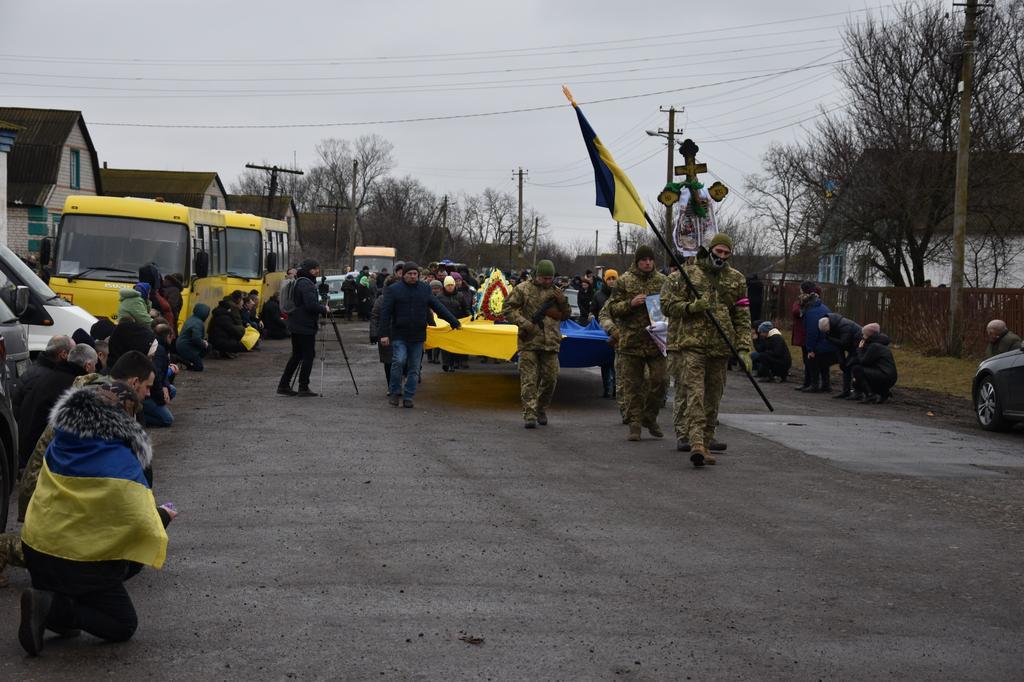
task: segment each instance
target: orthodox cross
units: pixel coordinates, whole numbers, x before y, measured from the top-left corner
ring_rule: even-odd
[[[707,165],[704,163],[696,163],[696,156],[699,149],[698,145],[694,143],[692,139],[686,138],[678,149],[683,156],[685,164],[673,167],[675,175],[684,175],[687,182],[691,182],[698,181],[698,173],[707,173]]]

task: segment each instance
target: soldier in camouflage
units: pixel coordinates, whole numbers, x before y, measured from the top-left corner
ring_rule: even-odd
[[[638,248],[632,266],[618,281],[606,307],[619,332],[616,373],[620,377],[629,428],[628,441],[640,441],[642,427],[646,427],[652,436],[660,438],[663,434],[657,422],[657,415],[664,401],[667,382],[666,359],[647,330],[651,323],[646,304],[646,296],[660,293],[666,277],[656,270],[654,250],[645,245]]]
[[[503,304],[502,315],[519,328],[518,343],[521,396],[525,427],[532,429],[548,423],[546,411],[554,392],[559,372],[558,356],[562,337],[560,323],[570,317],[571,311],[566,295],[553,285],[555,269],[551,260],[540,260],[537,265],[533,279],[517,284]]]
[[[744,275],[727,264],[732,252],[732,239],[721,232],[713,237],[707,249],[701,248],[695,263],[685,266],[685,271],[699,293],[695,297],[678,272],[668,277],[661,294],[662,311],[669,319],[668,349],[673,358],[677,386],[684,387],[685,401],[676,400],[674,418],[678,450],[691,451],[691,462],[698,467],[717,462],[708,450],[725,450],[725,444],[714,441],[719,405],[723,394],[730,351],[707,316],[708,311],[713,315],[739,353],[740,358],[749,371],[751,367],[751,322]]]

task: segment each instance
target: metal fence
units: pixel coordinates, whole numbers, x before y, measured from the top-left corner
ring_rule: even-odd
[[[949,288],[907,288],[851,287],[840,285],[822,284],[822,298],[830,309],[863,324],[877,322],[895,343],[906,345],[928,354],[940,354],[944,352],[949,321]],[[962,308],[964,312],[964,352],[974,356],[984,356],[986,343],[985,328],[990,319],[1003,319],[1014,333],[1024,333],[1024,289],[996,289],[966,288],[962,291]],[[799,283],[793,282],[780,287],[776,284],[766,285],[764,316],[771,317],[779,324],[788,327],[791,321],[790,310],[799,295]]]

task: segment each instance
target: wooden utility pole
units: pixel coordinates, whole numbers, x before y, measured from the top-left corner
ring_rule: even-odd
[[[594,262],[594,271],[596,272],[598,267],[599,251],[599,230],[595,230],[595,239]]]
[[[304,171],[273,166],[266,166],[247,163],[244,167],[252,169],[264,170],[270,172],[270,179],[269,190],[267,200],[266,217],[274,217],[273,206],[273,202],[277,191],[278,177],[278,173],[286,173],[299,175],[303,175]]]
[[[442,260],[445,255],[445,244],[447,233],[448,205],[448,196],[444,194],[441,212],[441,216],[442,222],[441,231],[440,246],[438,260]]]
[[[350,204],[350,214],[351,220],[349,242],[349,248],[346,250],[350,263],[353,263],[353,255],[354,249],[358,244],[357,208],[356,199],[357,176],[358,170],[358,160],[353,159],[352,186]]]
[[[318,205],[319,209],[334,210],[334,238],[333,259],[332,261],[336,267],[341,267],[339,260],[339,212],[346,207],[336,204],[331,205]]]
[[[538,245],[539,223],[539,217],[535,217],[533,237],[533,268],[536,269],[537,262],[538,258]]]
[[[970,117],[973,81],[973,71],[976,46],[976,21],[978,13],[978,0],[968,0],[953,5],[965,7],[964,39],[960,88],[959,135],[956,167],[954,216],[953,221],[953,262],[950,282],[949,333],[947,347],[950,355],[958,356],[962,353],[963,331],[962,293],[964,278],[964,261],[968,203],[968,172],[970,149]]]
[[[676,110],[674,106],[670,106],[668,110],[668,118],[667,141],[668,139],[667,170],[666,183],[672,183],[674,175],[674,162],[675,118]],[[673,231],[672,226],[673,207],[670,205],[666,206],[665,235],[672,235]],[[663,107],[660,111],[664,112]]]
[[[623,252],[623,247],[621,231],[621,223],[618,221],[616,221],[616,237],[617,255],[621,256]]]
[[[518,177],[518,238],[517,242],[518,248],[522,251],[524,242],[523,239],[523,185],[524,175],[528,175],[528,171],[524,171],[521,167],[513,174]]]

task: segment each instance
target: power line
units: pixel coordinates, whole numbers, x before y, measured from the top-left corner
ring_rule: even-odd
[[[163,59],[62,57],[47,55],[0,54],[0,59],[28,62],[151,65],[185,66],[192,65],[214,65],[229,66],[252,65],[326,65],[402,63],[408,61],[454,61],[462,59],[537,57],[586,52],[600,52],[653,47],[648,41],[670,39],[687,38],[688,43],[720,42],[722,38],[693,38],[692,32],[688,32],[537,47],[389,56],[274,59]],[[870,8],[843,11],[800,18],[781,19],[769,22],[700,30],[702,34],[720,33],[839,16],[849,16],[899,6],[894,3]],[[842,25],[822,27],[814,27],[736,36],[729,39],[746,39],[837,28]],[[628,42],[646,43],[638,46],[621,45]],[[676,41],[653,46],[677,46]],[[560,50],[560,52],[540,52],[543,50]]]
[[[274,124],[172,124],[116,122],[93,122],[88,125],[97,126],[177,129],[278,129],[348,127],[468,119],[566,108],[566,104],[556,104],[483,112],[362,121],[346,122]],[[766,74],[738,78],[703,84],[637,94],[597,99],[581,102],[588,105],[645,98],[768,78],[784,74],[836,65],[850,61],[849,58],[807,66],[795,67]]]

